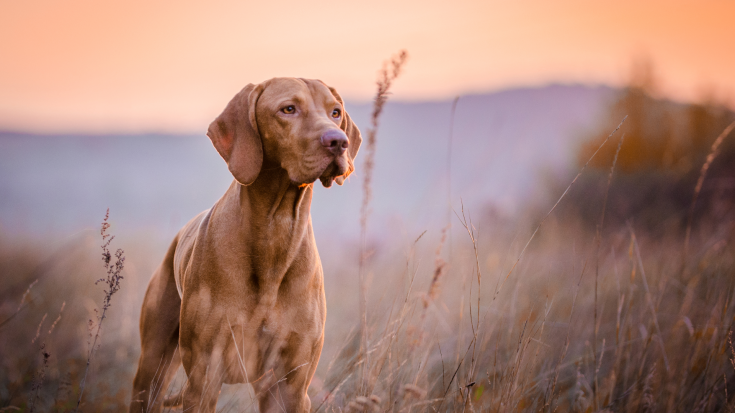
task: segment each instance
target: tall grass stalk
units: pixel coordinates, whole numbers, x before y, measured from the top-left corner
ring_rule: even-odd
[[[447,218],[446,227],[449,234],[448,257],[448,262],[451,263],[452,255],[451,221],[452,213],[452,205],[451,201],[452,193],[452,176],[451,172],[452,168],[452,150],[454,135],[454,129],[456,109],[460,96],[456,96],[452,103],[450,113],[450,120],[449,133],[447,143],[446,175],[447,185]]]
[[[599,259],[601,243],[601,232],[603,227],[609,192],[615,168],[621,148],[625,138],[625,133],[623,133],[617,147],[609,173],[602,205],[602,210],[599,223],[596,230],[596,251],[595,255],[596,263],[595,273],[594,310],[593,349],[594,363],[595,369],[593,387],[594,400],[595,404],[595,410],[599,410],[599,383],[598,379],[599,367],[601,363],[602,355],[598,363],[597,348],[599,324],[598,323],[598,291],[599,269]]]
[[[694,192],[688,216],[684,246],[684,260],[685,264],[688,251],[690,237],[696,203],[696,202],[701,191],[706,174],[712,163],[719,153],[719,148],[725,137],[727,137],[735,128],[735,122],[731,122],[715,140],[712,145],[710,152],[707,157],[705,162],[702,166],[700,173]]]
[[[368,353],[367,310],[367,290],[365,270],[365,262],[367,257],[366,242],[367,223],[370,211],[370,203],[372,196],[372,175],[374,164],[374,158],[378,125],[380,116],[387,101],[390,88],[393,82],[399,75],[402,67],[408,56],[407,52],[403,50],[389,62],[385,62],[383,67],[379,73],[377,84],[377,91],[374,101],[371,117],[371,123],[367,133],[366,146],[363,167],[364,174],[363,187],[363,199],[360,212],[360,250],[359,259],[360,309],[361,336],[362,374],[362,389],[364,394],[367,390],[367,375],[369,371]]]
[[[467,232],[473,247],[475,273],[478,285],[477,298],[477,305],[475,313],[476,317],[475,323],[473,326],[472,308],[471,304],[469,305],[470,319],[470,323],[473,335],[471,342],[472,351],[471,362],[467,375],[467,382],[472,382],[471,378],[475,376],[476,362],[476,350],[480,324],[481,281],[482,275],[479,260],[478,247],[478,243],[471,217],[468,219],[465,215],[464,206],[462,203],[461,215],[458,219]],[[470,284],[470,301],[472,292],[472,281]],[[469,394],[469,387],[466,392]]]
[[[110,226],[108,222],[109,216],[109,207],[102,223],[100,232],[103,242],[101,246],[102,250],[102,258],[107,274],[105,278],[98,279],[95,284],[102,282],[106,284],[107,289],[104,291],[105,295],[103,301],[102,310],[97,317],[96,330],[88,354],[85,371],[84,375],[80,383],[79,395],[76,407],[74,411],[77,412],[81,405],[87,378],[92,359],[94,355],[100,335],[102,324],[111,305],[111,298],[120,288],[120,281],[124,278],[121,274],[124,267],[125,258],[123,249],[117,249],[114,255],[115,259],[114,264],[112,261],[112,255],[109,248],[114,236],[106,233]],[[92,325],[92,319],[89,324]]]
[[[30,293],[33,287],[38,283],[38,278],[29,284],[29,285],[22,296],[19,304],[15,312],[8,317],[0,323],[0,330],[6,325],[26,307],[26,303],[25,302],[27,297]]]
[[[641,273],[641,277],[643,282],[646,301],[651,312],[658,339],[665,365],[666,371],[670,372],[670,367],[665,347],[662,336],[657,314],[656,307],[653,302],[648,282],[640,252],[640,247],[632,227],[629,226],[633,244]]]

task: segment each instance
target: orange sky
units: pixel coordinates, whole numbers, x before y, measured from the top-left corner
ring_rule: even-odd
[[[662,94],[678,99],[696,99],[706,87],[714,89],[717,96],[735,103],[735,1],[631,1],[627,0],[481,1],[323,1],[293,0],[250,2],[246,1],[38,0],[0,2],[0,128],[42,132],[203,131],[240,87],[275,76],[317,77],[337,88],[349,100],[370,100],[380,62],[404,47],[411,57],[394,89],[395,98],[405,100],[445,98],[461,93],[489,91],[513,86],[563,82],[623,84],[634,57],[649,56],[660,78]]]

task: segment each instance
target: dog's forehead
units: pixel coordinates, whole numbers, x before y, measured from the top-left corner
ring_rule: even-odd
[[[274,78],[264,83],[263,96],[275,104],[285,100],[293,99],[299,101],[313,100],[314,102],[328,105],[337,101],[325,84],[318,80],[291,78]]]

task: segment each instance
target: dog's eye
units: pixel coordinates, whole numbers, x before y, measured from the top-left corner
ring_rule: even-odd
[[[332,113],[332,117],[336,119],[341,117],[341,110],[339,108],[335,108]]]
[[[286,114],[293,114],[295,111],[295,106],[293,105],[289,105],[281,109],[282,112]]]

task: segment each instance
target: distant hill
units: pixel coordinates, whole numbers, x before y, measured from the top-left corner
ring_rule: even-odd
[[[168,241],[181,226],[198,212],[211,206],[223,193],[232,179],[225,166],[204,134],[207,125],[203,125],[200,135],[35,135],[12,132],[0,132],[0,231],[7,236],[64,236],[88,228],[96,228],[108,206],[118,232],[146,230],[153,237]],[[535,190],[540,171],[563,167],[572,163],[580,140],[600,119],[615,91],[609,88],[574,85],[553,85],[539,88],[518,89],[461,97],[457,107],[451,154],[452,205],[458,209],[461,196],[466,207],[473,211],[490,202],[509,214],[521,206],[525,197]],[[410,232],[443,226],[447,215],[447,158],[451,100],[432,102],[389,102],[382,117],[378,135],[371,230],[377,234],[403,229]],[[357,171],[346,185],[325,190],[318,182],[312,212],[317,239],[329,233],[331,238],[356,238],[361,192],[362,177],[358,158]],[[369,125],[370,103],[352,104],[348,102],[345,107],[364,133]]]

